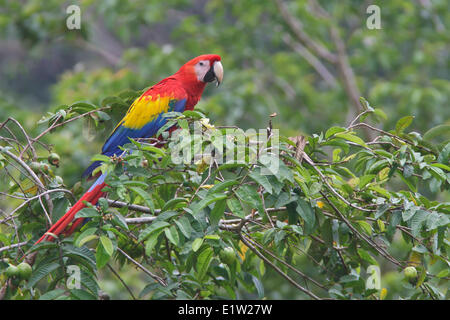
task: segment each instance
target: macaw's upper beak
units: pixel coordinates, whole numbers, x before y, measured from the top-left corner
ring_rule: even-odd
[[[213,65],[213,69],[215,76],[217,82],[216,83],[217,88],[223,80],[223,67],[220,61],[215,61]]]
[[[223,67],[220,61],[215,61],[208,71],[205,75],[203,79],[204,82],[212,82],[216,79],[216,86],[219,86],[223,79]]]

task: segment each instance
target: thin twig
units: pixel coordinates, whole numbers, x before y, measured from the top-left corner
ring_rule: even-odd
[[[290,48],[296,52],[306,60],[316,71],[332,89],[337,87],[337,83],[336,79],[333,75],[324,64],[305,47],[300,43],[294,41],[290,35],[286,34],[281,38]]]
[[[147,269],[138,262],[128,255],[128,254],[118,247],[117,246],[117,250],[129,260],[139,268],[152,278],[163,286],[166,287],[167,285],[165,281],[160,277]]]
[[[0,248],[0,253],[4,251],[6,251],[16,248],[21,247],[27,244],[28,242],[29,241],[25,241],[18,243],[7,246]]]
[[[126,289],[129,293],[131,296],[133,300],[137,300],[132,291],[125,282],[120,276],[113,268],[109,263],[107,265],[111,272],[116,276]]]
[[[319,56],[332,63],[336,63],[337,59],[336,55],[330,52],[327,48],[313,40],[309,36],[303,29],[302,23],[298,18],[293,16],[290,12],[283,0],[274,0],[280,13],[286,23],[290,28],[293,33],[298,39],[299,41],[303,43],[313,51]]]
[[[57,123],[61,117],[61,115],[57,117],[51,126],[49,127],[37,136],[35,138],[31,139],[31,142],[26,146],[22,152],[22,153],[26,151],[26,149],[41,138],[46,134],[52,130],[56,128],[64,125],[71,122],[86,116],[96,112],[112,108],[109,106],[105,106],[79,115],[69,119],[60,123]]]
[[[250,242],[255,245],[269,255],[299,275],[305,279],[310,281],[316,285],[317,286],[327,291],[328,291],[328,288],[327,288],[315,280],[311,278],[302,272],[283,260],[278,257],[270,251],[265,248],[260,244],[252,239],[251,237],[247,235],[249,239]]]
[[[286,274],[278,267],[274,264],[268,259],[256,248],[250,243],[240,230],[239,235],[241,241],[253,252],[260,258],[268,265],[271,267],[284,278],[294,286],[298,289],[306,294],[312,298],[316,300],[321,300],[321,299],[309,290],[300,285],[290,277]],[[245,219],[242,219],[243,224],[241,225],[241,229],[244,224],[245,224]]]
[[[38,177],[30,167],[21,159],[6,149],[7,148],[0,147],[0,152],[1,152],[9,156],[9,157],[13,159],[23,167],[32,178],[38,187],[39,190],[45,197],[48,208],[51,214],[53,210],[53,204],[49,196],[44,192],[46,191],[45,187],[42,183]],[[45,207],[43,207],[43,210],[46,211]]]

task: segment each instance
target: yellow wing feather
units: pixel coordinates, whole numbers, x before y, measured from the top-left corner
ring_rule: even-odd
[[[140,129],[148,123],[154,120],[160,113],[169,111],[169,101],[172,99],[171,96],[165,96],[161,97],[159,94],[154,98],[149,95],[143,95],[135,100],[127,112],[124,118],[119,123],[116,128],[120,125],[122,125],[127,128],[134,129]]]

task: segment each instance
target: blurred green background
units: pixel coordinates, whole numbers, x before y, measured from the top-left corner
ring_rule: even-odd
[[[176,71],[184,62],[200,54],[211,53],[221,54],[225,72],[224,83],[217,89],[208,86],[198,108],[207,114],[215,125],[235,125],[245,128],[266,128],[270,114],[277,113],[272,125],[287,135],[319,133],[334,125],[347,125],[359,110],[354,97],[364,96],[372,106],[380,108],[378,128],[391,130],[399,118],[408,115],[416,116],[411,129],[422,134],[436,125],[450,124],[450,58],[450,5],[447,0],[335,1],[180,0],[96,1],[10,1],[0,0],[0,123],[9,117],[17,118],[34,137],[44,129],[36,124],[47,110],[53,110],[63,104],[86,101],[99,105],[102,99],[127,89],[142,90]],[[62,176],[66,185],[70,187],[76,182],[94,154],[98,153],[104,140],[115,124],[109,121],[99,133],[80,121],[76,121],[44,138],[62,158],[57,174]],[[273,281],[265,283],[268,298],[298,298],[289,286],[285,288]],[[81,9],[81,30],[68,30],[66,20],[72,16],[65,11],[73,3]],[[371,14],[366,11],[370,4],[379,5],[381,29],[369,29],[366,23]],[[105,275],[104,287],[116,298],[128,298],[127,294]],[[389,279],[389,273],[382,279],[390,290],[399,285],[398,279]],[[139,286],[139,279],[130,271],[122,276],[133,285]],[[435,137],[444,140],[449,137]]]

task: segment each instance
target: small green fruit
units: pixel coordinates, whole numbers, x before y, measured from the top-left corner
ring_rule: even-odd
[[[59,166],[60,158],[60,156],[56,153],[51,153],[48,158],[48,162],[53,165],[57,167]]]
[[[19,268],[17,266],[11,265],[6,269],[6,271],[5,273],[8,278],[14,277],[19,275]]]
[[[42,172],[45,172],[43,173],[48,174],[50,172],[50,168],[48,164],[44,163],[41,163],[41,168]]]
[[[229,265],[233,264],[236,258],[236,256],[233,248],[231,247],[226,247],[220,251],[219,255],[221,259],[225,264]]]
[[[407,279],[411,280],[417,278],[417,273],[418,275],[416,268],[412,266],[408,267],[407,266],[404,270],[404,274]]]
[[[21,279],[28,280],[31,276],[32,272],[32,268],[28,263],[24,262],[21,262],[17,267],[19,271],[18,274]]]
[[[30,164],[30,168],[34,171],[32,172],[39,173],[41,167],[41,163],[37,162],[33,162]]]
[[[79,181],[75,183],[72,189],[72,191],[75,195],[81,193],[83,190],[82,185],[80,181]]]

